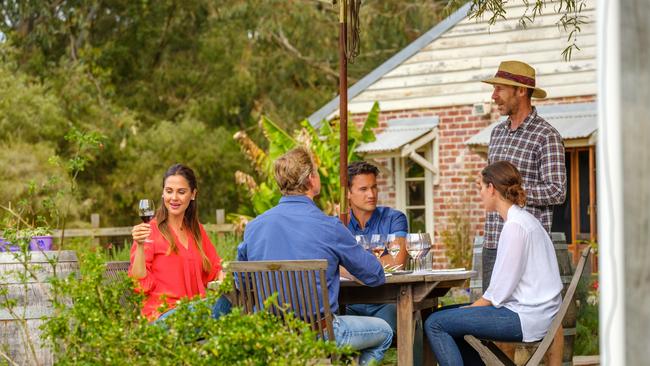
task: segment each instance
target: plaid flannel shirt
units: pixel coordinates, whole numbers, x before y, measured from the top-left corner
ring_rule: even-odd
[[[488,151],[488,163],[505,160],[514,164],[522,174],[523,187],[526,192],[526,204],[525,209],[539,219],[546,231],[550,233],[552,221],[553,205],[563,204],[566,196],[566,177],[565,152],[562,138],[556,129],[537,114],[537,110],[534,106],[531,112],[516,130],[510,130],[511,119],[499,124],[492,130]],[[498,213],[492,212],[486,214],[484,248],[497,249],[499,236],[503,226],[503,221]]]

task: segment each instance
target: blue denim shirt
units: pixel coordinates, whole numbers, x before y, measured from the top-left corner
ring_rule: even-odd
[[[408,225],[406,215],[400,211],[390,208],[391,207],[378,206],[375,210],[366,224],[364,229],[361,229],[359,223],[350,210],[350,221],[347,228],[355,235],[384,234],[395,234],[399,237],[405,237],[408,232]]]
[[[259,216],[247,224],[242,242],[238,248],[238,261],[327,259],[328,263],[326,274],[328,293],[331,309],[334,313],[338,308],[338,299],[340,284],[339,264],[343,266],[354,276],[368,286],[378,286],[385,282],[384,271],[379,261],[371,254],[358,245],[354,237],[342,224],[338,218],[325,215],[308,196],[283,196],[278,205]],[[317,280],[317,284],[320,293],[321,282]],[[322,309],[322,299],[318,299],[320,303]]]

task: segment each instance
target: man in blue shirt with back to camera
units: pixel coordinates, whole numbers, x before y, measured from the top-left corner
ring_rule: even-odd
[[[379,175],[379,168],[363,160],[349,164],[348,169],[348,198],[350,206],[350,221],[347,228],[355,235],[395,234],[397,240],[400,244],[400,250],[394,258],[385,251],[381,258],[381,264],[390,266],[401,265],[400,269],[405,269],[405,264],[408,258],[406,247],[406,238],[408,231],[408,222],[405,214],[400,211],[384,206],[377,206],[378,194],[377,176]],[[346,314],[352,315],[377,317],[387,321],[396,336],[397,318],[396,304],[352,304],[346,306]],[[422,358],[422,328],[418,325],[414,345],[414,365],[420,365]]]
[[[340,283],[339,265],[345,267],[350,273],[367,286],[379,286],[385,282],[384,271],[379,261],[357,244],[355,239],[338,218],[325,215],[314,203],[313,198],[319,194],[321,186],[320,177],[309,150],[303,147],[298,147],[288,152],[276,160],[274,164],[275,178],[283,195],[278,205],[254,219],[246,226],[243,241],[238,248],[238,261],[327,259],[328,263],[326,272],[327,286],[331,310],[337,312]],[[354,349],[360,351],[360,364],[364,365],[372,361],[380,362],[391,343],[393,333],[389,324],[380,318],[347,315],[334,316],[333,325],[336,343],[340,346],[349,345]],[[322,310],[322,298],[318,299]],[[317,280],[319,291],[322,284]]]

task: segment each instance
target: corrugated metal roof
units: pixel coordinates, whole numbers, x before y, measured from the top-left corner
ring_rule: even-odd
[[[402,148],[406,144],[410,143],[429,132],[434,128],[438,126],[439,119],[436,115],[429,117],[413,118],[399,119],[395,119],[388,121],[388,127],[376,136],[376,141],[363,144],[354,149],[358,153],[378,153],[394,151]]]
[[[541,106],[537,107],[539,114],[545,119],[555,128],[556,128],[564,140],[584,138],[591,136],[597,129],[597,107],[595,103],[580,103],[576,104],[572,104]],[[479,145],[488,146],[491,133],[495,126],[505,120],[505,117],[498,121],[492,124],[475,135],[465,142],[468,145]]]

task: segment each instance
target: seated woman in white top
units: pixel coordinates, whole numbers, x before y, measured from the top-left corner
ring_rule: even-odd
[[[496,261],[489,286],[483,296],[471,305],[440,310],[434,313],[426,320],[424,330],[440,365],[483,365],[477,352],[464,341],[463,337],[469,334],[480,338],[498,341],[519,342],[537,341],[544,337],[562,301],[561,295],[562,285],[554,247],[546,231],[535,217],[521,208],[525,203],[525,193],[521,184],[521,176],[515,166],[505,161],[498,161],[484,168],[479,179],[481,197],[486,210],[498,212],[505,221],[499,240]]]

